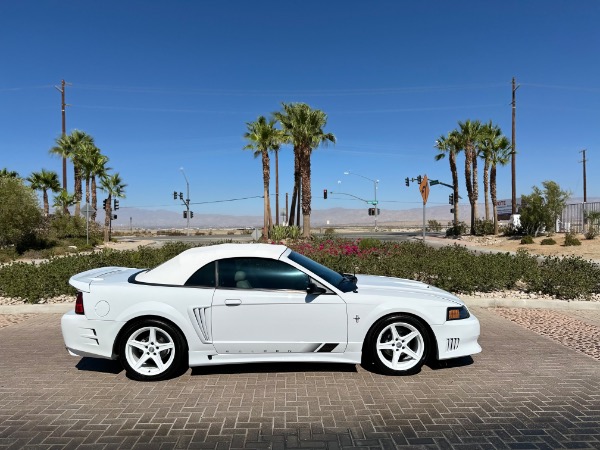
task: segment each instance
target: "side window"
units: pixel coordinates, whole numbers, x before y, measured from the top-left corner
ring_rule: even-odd
[[[210,287],[214,288],[216,284],[216,267],[215,262],[211,262],[197,270],[185,283],[185,286]]]
[[[261,258],[232,258],[218,261],[218,283],[219,287],[229,288],[275,290],[298,290],[305,291],[308,285],[308,276],[301,271],[281,261]]]

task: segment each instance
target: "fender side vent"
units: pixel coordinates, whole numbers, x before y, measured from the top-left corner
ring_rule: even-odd
[[[203,308],[194,308],[194,313],[200,333],[200,337],[204,343],[212,343],[212,338],[210,334],[210,307],[205,307]]]
[[[448,338],[447,341],[447,351],[453,351],[458,349],[460,342],[460,338]]]

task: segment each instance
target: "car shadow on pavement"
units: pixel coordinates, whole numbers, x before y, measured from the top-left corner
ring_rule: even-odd
[[[304,372],[308,373],[315,372],[339,372],[356,373],[357,369],[356,365],[339,363],[251,363],[247,364],[224,365],[206,366],[201,366],[192,368],[191,375],[208,375],[231,374],[271,373],[291,373]]]
[[[95,372],[104,373],[117,374],[123,371],[123,369],[121,365],[118,361],[98,358],[87,357],[83,357],[76,365],[76,369],[83,371],[91,371]]]
[[[436,360],[427,362],[426,366],[433,370],[447,369],[468,366],[473,364],[474,362],[473,358],[470,356],[461,357],[447,360]]]

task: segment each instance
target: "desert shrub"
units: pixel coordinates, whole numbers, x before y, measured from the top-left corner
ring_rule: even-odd
[[[569,256],[561,258],[557,257],[546,257],[539,266],[539,270],[537,274],[529,274],[526,280],[530,291],[535,291],[565,299],[589,298],[591,294],[599,292],[600,269],[598,265],[578,257]]]
[[[379,239],[373,238],[364,238],[359,241],[358,245],[360,250],[363,250],[371,248],[372,249],[376,249],[381,247],[382,243]]]
[[[329,227],[324,230],[324,235],[326,236],[330,236],[335,235],[335,229],[331,227]]]
[[[8,246],[16,246],[18,251],[26,247],[27,242],[35,238],[36,232],[42,221],[42,215],[35,192],[29,187],[24,185],[20,178],[8,177],[0,177],[0,248]]]
[[[534,242],[533,237],[530,235],[526,235],[521,239],[520,243],[524,245],[533,244]]]
[[[463,222],[459,222],[457,225],[453,225],[449,226],[446,230],[446,236],[449,237],[454,237],[461,236],[468,233],[468,228],[467,224]]]
[[[235,235],[235,231],[229,230],[228,232],[227,230],[227,235]]]
[[[429,220],[428,219],[427,231],[440,232],[442,228],[442,226],[437,220],[433,219]]]
[[[477,219],[475,222],[475,235],[479,236],[492,235],[494,234],[494,224],[492,221],[488,220],[483,220]]]
[[[556,241],[552,238],[544,238],[541,242],[540,244],[543,245],[555,245],[556,243]]]
[[[571,232],[569,232],[565,234],[564,246],[577,246],[581,245],[581,241],[577,238],[575,233]]]
[[[599,233],[597,228],[595,227],[591,227],[585,232],[584,236],[587,240],[591,240],[595,239],[598,235]]]
[[[276,241],[280,241],[286,239],[294,240],[299,238],[301,232],[300,228],[296,226],[291,226],[277,225],[272,227],[271,234],[271,239]]]

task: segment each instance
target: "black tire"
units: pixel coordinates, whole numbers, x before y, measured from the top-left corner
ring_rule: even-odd
[[[429,355],[431,346],[430,337],[426,328],[420,320],[411,316],[399,314],[384,318],[375,324],[367,335],[364,346],[366,360],[376,372],[388,375],[409,375],[418,373]]]
[[[187,366],[188,353],[186,343],[180,331],[168,322],[156,319],[145,319],[128,325],[121,335],[119,346],[119,359],[131,379],[142,381],[157,381],[172,378],[180,375]]]

